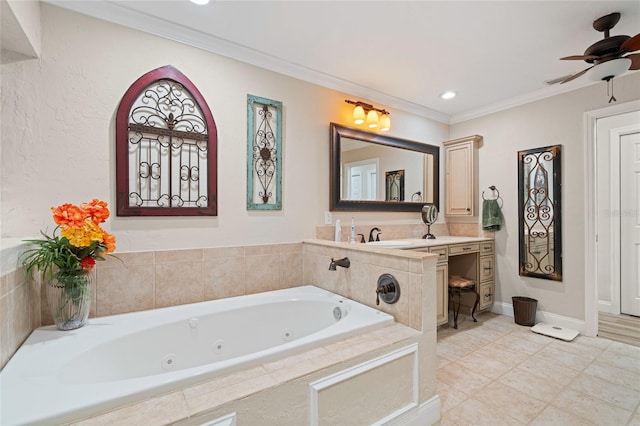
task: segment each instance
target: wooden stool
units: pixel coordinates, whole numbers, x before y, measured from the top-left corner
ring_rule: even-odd
[[[478,322],[474,315],[475,314],[475,310],[479,302],[479,295],[476,291],[476,282],[473,280],[468,278],[457,276],[449,276],[448,281],[448,290],[451,300],[455,302],[453,303],[454,319],[454,329],[458,329],[457,321],[461,303],[461,297],[462,293],[468,293],[472,292],[475,294],[476,298],[471,315],[474,322]],[[454,296],[457,296],[457,305],[456,305]]]

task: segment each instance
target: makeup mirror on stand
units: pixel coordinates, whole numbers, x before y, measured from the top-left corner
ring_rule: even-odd
[[[423,235],[422,239],[437,239],[430,231],[430,226],[437,221],[438,215],[438,210],[435,204],[427,204],[422,207],[421,213],[421,217],[423,221],[427,226],[427,234]]]

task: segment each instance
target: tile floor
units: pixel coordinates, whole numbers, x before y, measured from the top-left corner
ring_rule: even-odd
[[[465,318],[457,330],[446,326],[439,328],[437,349],[438,359],[437,386],[442,405],[440,426],[461,425],[548,425],[552,426],[593,425],[609,426],[640,425],[640,348],[602,338],[579,336],[571,343],[532,333],[528,327],[517,325],[511,317],[489,313],[479,315],[477,324]]]

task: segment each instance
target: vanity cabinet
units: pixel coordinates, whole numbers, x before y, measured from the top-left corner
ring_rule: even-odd
[[[473,217],[478,215],[478,147],[483,138],[478,135],[466,137],[444,142],[445,166],[445,216],[450,218],[463,217]]]
[[[448,287],[448,275],[458,275],[476,280],[476,291],[479,296],[479,305],[476,309],[477,312],[491,308],[494,301],[495,278],[494,269],[495,262],[494,241],[488,240],[486,241],[477,241],[416,248],[411,250],[432,253],[438,255],[436,270],[437,302],[436,318],[437,326],[448,323],[449,300]],[[475,297],[471,294],[463,294],[461,301],[461,312],[470,314]]]

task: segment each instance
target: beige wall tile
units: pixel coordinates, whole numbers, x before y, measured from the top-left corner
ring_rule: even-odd
[[[203,300],[202,261],[193,261],[191,262],[180,262],[156,264],[155,269],[155,307],[163,307],[198,302]]]
[[[98,262],[96,264],[97,268],[116,267],[136,265],[142,265],[146,264],[149,265],[154,263],[154,252],[149,251],[147,252],[137,252],[119,253],[115,253],[115,256],[107,256],[104,261]]]
[[[204,261],[203,265],[204,287],[204,300],[211,300],[242,295],[246,294],[245,261],[244,257],[214,257]]]
[[[280,254],[280,280],[281,288],[287,288],[303,285],[303,257],[301,251],[292,251],[290,252],[284,252]]]
[[[154,308],[154,265],[134,264],[116,267],[102,268],[98,270],[98,284],[96,292],[96,316],[103,316],[145,310]]]
[[[251,294],[281,288],[280,279],[280,257],[278,253],[265,255],[253,255],[245,257],[246,274],[245,272],[246,282],[246,293]]]
[[[250,256],[270,255],[280,253],[279,245],[275,244],[265,244],[263,245],[253,245],[244,247],[245,251],[245,256],[249,257]]]
[[[159,251],[155,252],[155,263],[158,264],[180,262],[201,262],[203,258],[203,249],[187,249],[185,250],[181,250]]]
[[[207,248],[203,249],[203,256],[204,262],[213,258],[221,258],[240,257],[244,257],[245,253],[245,248],[241,246],[235,247],[227,247],[211,248]]]
[[[15,349],[11,347],[9,340],[9,336],[8,301],[9,297],[6,295],[1,297],[0,298],[0,369],[3,368],[6,363]]]

